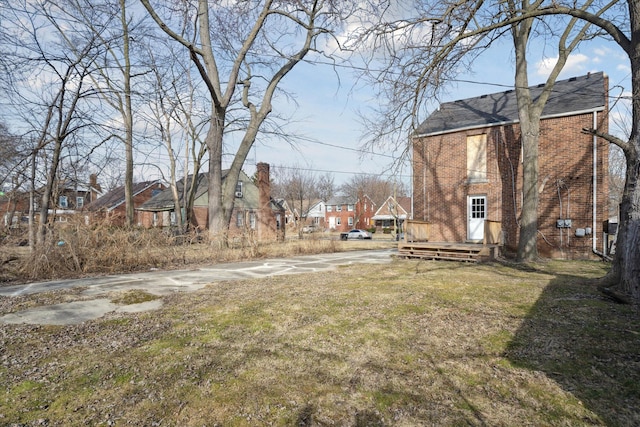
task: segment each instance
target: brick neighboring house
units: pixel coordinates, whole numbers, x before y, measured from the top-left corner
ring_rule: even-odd
[[[420,125],[413,136],[413,219],[430,222],[429,240],[436,242],[478,242],[482,240],[485,220],[500,222],[507,253],[516,252],[522,201],[522,156],[516,93],[512,90],[443,104]],[[557,82],[542,114],[539,143],[539,172],[538,251],[543,256],[572,258],[591,256],[594,249],[601,250],[602,223],[608,218],[608,142],[582,132],[584,128],[598,127],[601,132],[608,132],[608,78],[601,71]],[[542,85],[531,88],[532,99],[537,99]]]
[[[285,235],[285,209],[270,196],[269,165],[265,163],[257,163],[257,185],[241,170],[236,188],[233,212],[229,226],[229,237],[237,236],[247,232],[255,232],[258,239],[264,240],[271,239],[283,239]],[[168,227],[176,225],[174,200],[169,188],[137,208],[141,213],[142,225],[146,227]],[[197,184],[193,210],[191,214],[191,225],[198,230],[204,230],[208,228],[208,173],[201,173],[196,177]],[[178,184],[178,190],[182,204],[182,179]],[[223,181],[229,171],[225,170],[223,174]],[[191,174],[188,178],[188,186],[193,178]]]
[[[372,218],[377,229],[393,228],[395,224],[398,229],[401,229],[403,222],[408,219],[411,219],[411,197],[400,196],[396,198],[390,195],[375,213]]]
[[[84,182],[67,179],[57,182],[51,194],[50,209],[48,210],[49,220],[62,223],[67,222],[78,214],[84,211],[87,205],[96,200],[103,194],[95,174],[91,174],[88,182]],[[13,191],[0,196],[0,212],[2,216],[2,226],[9,228],[17,228],[22,224],[26,225],[29,212],[29,205],[30,193],[22,191]],[[43,191],[42,187],[34,191],[34,213],[36,222],[39,221],[40,208]]]
[[[0,228],[9,228],[16,229],[27,224],[26,218],[29,210],[29,200],[30,196],[28,192],[18,191],[9,191],[0,195],[0,214],[2,217]]]
[[[345,196],[334,197],[325,203],[325,222],[329,229],[334,231],[345,232],[355,228],[368,229],[372,224],[371,219],[375,211],[375,204],[368,196],[364,195],[355,200]]]
[[[125,189],[124,185],[112,190],[85,206],[85,211],[89,213],[90,221],[92,222],[102,219],[108,220],[111,225],[124,226],[126,217]],[[132,184],[132,189],[134,209],[140,206],[167,188],[159,180],[151,180]],[[138,225],[142,225],[142,219],[139,211],[135,211],[134,223]]]

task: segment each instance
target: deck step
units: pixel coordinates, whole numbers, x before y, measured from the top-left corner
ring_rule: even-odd
[[[399,256],[407,258],[416,258],[432,260],[442,260],[466,262],[476,262],[490,260],[495,257],[495,250],[486,246],[475,244],[437,243],[420,242],[416,243],[399,242],[398,249]]]

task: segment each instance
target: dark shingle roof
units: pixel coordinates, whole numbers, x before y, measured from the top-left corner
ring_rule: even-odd
[[[519,122],[515,89],[503,92],[441,104],[440,109],[435,111],[417,128],[415,135],[420,136],[441,133],[468,128],[481,127],[492,125]],[[604,108],[606,104],[605,83],[605,75],[601,71],[565,80],[557,81],[543,111],[542,118],[569,114],[574,112],[591,111]],[[530,87],[532,99],[535,101],[541,94],[544,85]]]
[[[173,210],[175,205],[174,203],[172,191],[167,189],[153,197],[136,209],[147,211],[156,211]],[[197,175],[196,190],[195,198],[196,199],[208,191],[208,173],[201,173]],[[183,190],[184,180],[181,179],[176,182],[176,187],[178,191],[180,203],[183,203]],[[187,176],[187,187],[191,187],[191,182],[193,178],[193,173]],[[228,170],[223,170],[223,178],[226,177]]]
[[[100,197],[86,206],[85,209],[92,211],[98,211],[103,209],[110,210],[124,203],[125,201],[125,189],[124,185],[112,190]],[[138,194],[151,186],[159,184],[160,180],[155,180],[151,181],[146,181],[132,184],[132,193],[134,196]]]

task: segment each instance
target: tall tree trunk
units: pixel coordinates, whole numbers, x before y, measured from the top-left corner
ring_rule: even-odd
[[[216,242],[226,244],[227,226],[223,213],[222,176],[222,144],[225,121],[226,111],[214,105],[212,107],[212,114],[210,126],[206,136],[206,143],[209,153],[208,197],[208,222],[209,238],[211,243]]]
[[[126,11],[126,0],[120,0],[121,14],[121,20],[123,31],[123,52],[125,64],[123,72],[125,101],[123,107],[123,115],[125,131],[125,154],[126,158],[125,163],[125,198],[126,224],[129,228],[134,225],[133,181],[133,125],[132,112],[131,89],[131,70],[128,25]]]
[[[604,279],[606,290],[626,301],[640,303],[640,187],[638,183],[640,172],[640,4],[635,0],[628,0],[631,31],[631,39],[629,55],[631,63],[632,75],[632,130],[628,144],[624,147],[627,168],[625,185],[620,208],[619,227],[615,254],[610,272]]]
[[[538,157],[539,124],[540,116],[532,102],[529,90],[526,51],[530,32],[533,21],[529,19],[514,25],[512,29],[516,57],[515,78],[515,88],[519,114],[523,157],[523,202],[521,210],[517,257],[517,261],[533,261],[538,257],[537,244],[537,232],[538,226],[537,222],[539,201],[538,194],[538,176],[539,172]]]
[[[42,196],[40,210],[40,217],[38,225],[38,229],[36,239],[37,246],[42,246],[46,240],[47,231],[49,218],[48,213],[50,207],[53,206],[54,214],[55,213],[56,202],[51,200],[54,192],[54,187],[56,182],[57,170],[59,165],[62,148],[62,140],[56,137],[51,165],[47,175],[47,181]]]

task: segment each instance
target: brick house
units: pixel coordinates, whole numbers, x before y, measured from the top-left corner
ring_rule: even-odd
[[[502,92],[443,104],[420,125],[413,136],[413,218],[430,223],[429,241],[438,242],[480,242],[483,238],[485,220],[500,223],[506,253],[516,252],[522,201],[522,155],[519,123],[515,91]],[[557,82],[544,109],[540,125],[539,152],[539,178],[538,251],[543,256],[572,258],[591,256],[593,249],[602,250],[602,222],[608,218],[608,142],[583,132],[583,128],[598,128],[604,132],[608,132],[608,78],[602,73],[592,73]],[[542,86],[531,87],[532,98],[536,100]]]
[[[91,222],[102,219],[106,219],[111,225],[122,226],[125,224],[126,215],[125,192],[124,184],[108,192],[85,206],[85,212],[87,212]],[[151,180],[132,184],[132,190],[134,209],[140,206],[167,188],[159,180]],[[136,216],[134,223],[138,225],[142,225],[142,219],[139,211],[135,211]]]
[[[367,229],[372,226],[372,218],[376,209],[375,204],[367,195],[363,195],[356,199],[344,196],[334,197],[325,203],[325,223],[330,230],[345,232],[355,228]]]
[[[61,223],[66,223],[79,213],[84,211],[86,206],[99,198],[103,194],[95,174],[90,174],[88,182],[74,179],[66,179],[57,181],[52,191],[48,213],[50,220]],[[29,205],[30,193],[16,190],[0,196],[0,211],[2,215],[2,224],[6,227],[17,228],[22,224],[26,224],[26,219],[29,213]],[[34,212],[36,221],[39,221],[39,211],[44,190],[42,186],[34,191]]]
[[[269,165],[265,163],[257,163],[257,184],[241,170],[236,187],[233,212],[229,227],[229,238],[247,233],[255,233],[258,239],[283,239],[285,235],[285,210],[279,203],[270,197]],[[171,190],[167,189],[137,208],[141,213],[142,227],[170,227],[176,225],[175,206]],[[200,173],[197,178],[195,198],[191,215],[191,226],[198,230],[204,230],[208,228],[208,173]],[[178,190],[181,204],[183,204],[183,179],[178,182]],[[223,171],[223,180],[225,179],[228,171]],[[192,174],[188,179],[188,186],[193,178]]]
[[[396,198],[390,195],[378,209],[372,217],[376,229],[386,229],[395,227],[401,228],[404,221],[411,218],[411,197],[400,196]]]
[[[29,200],[30,196],[28,192],[18,191],[13,191],[3,192],[0,196],[0,214],[2,218],[2,222],[0,224],[0,228],[12,229],[16,229],[26,225],[26,217],[29,211]]]

